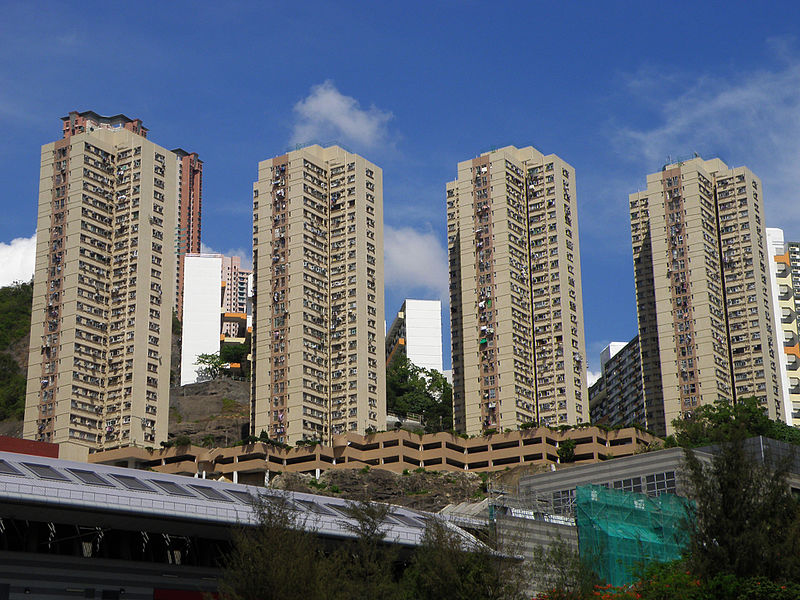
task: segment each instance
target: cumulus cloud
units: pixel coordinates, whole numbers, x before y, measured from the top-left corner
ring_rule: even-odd
[[[291,144],[300,144],[315,141],[325,142],[340,138],[344,141],[354,142],[365,147],[374,147],[386,140],[387,134],[386,125],[393,116],[391,112],[381,110],[374,106],[364,109],[355,98],[346,96],[339,92],[332,81],[328,80],[323,83],[312,87],[308,96],[297,103],[294,108],[297,118],[291,137]]]
[[[587,385],[592,386],[601,376],[601,371],[595,371],[587,370]]]
[[[748,165],[763,181],[766,215],[770,225],[791,228],[794,236],[800,235],[800,213],[796,210],[797,194],[796,178],[800,168],[800,59],[790,57],[784,46],[779,55],[781,62],[773,70],[738,71],[733,79],[723,79],[706,76],[693,78],[675,73],[666,75],[645,70],[631,77],[628,83],[629,90],[636,99],[651,103],[660,117],[657,125],[646,128],[622,128],[616,138],[624,153],[647,161],[651,171],[670,156],[674,160],[698,150],[705,159],[717,155],[731,166]]]
[[[36,247],[36,234],[28,238],[17,238],[8,243],[0,243],[0,287],[9,285],[15,282],[27,282],[31,280],[34,274]]]
[[[206,244],[201,242],[200,252],[206,254],[221,254],[225,256],[238,256],[241,260],[241,268],[249,270],[252,269],[252,254],[251,250],[242,248],[230,248],[226,250],[217,250]]]
[[[422,232],[409,227],[396,228],[386,225],[384,231],[384,263],[386,288],[402,291],[402,297],[414,297],[414,292],[433,294],[445,304],[449,303],[448,258],[446,249],[443,245],[438,234],[432,230]]]

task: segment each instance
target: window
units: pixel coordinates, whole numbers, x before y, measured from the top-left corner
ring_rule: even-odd
[[[668,472],[658,473],[646,476],[646,493],[651,496],[659,496],[666,493],[670,493],[674,494],[676,492],[675,477],[674,471],[670,471]]]
[[[613,488],[619,490],[630,492],[642,493],[642,486],[641,477],[635,477],[633,478],[618,480],[613,482]]]

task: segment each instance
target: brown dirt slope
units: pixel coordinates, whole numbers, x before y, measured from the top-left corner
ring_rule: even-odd
[[[246,434],[249,426],[249,382],[227,379],[217,380],[173,388],[170,395],[169,440],[181,436],[189,436],[193,444],[222,447],[229,446],[238,441]]]
[[[352,469],[330,470],[322,473],[318,481],[309,475],[290,473],[278,475],[271,481],[271,486],[280,489],[339,497],[357,501],[366,499],[399,505],[414,509],[434,512],[440,510],[449,504],[470,501],[478,501],[485,496],[485,482],[479,475],[472,473],[459,473],[423,471],[415,471],[404,474],[397,474],[386,470],[374,469]]]

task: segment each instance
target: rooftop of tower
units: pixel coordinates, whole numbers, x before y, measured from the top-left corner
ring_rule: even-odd
[[[123,114],[119,114],[112,116],[104,116],[92,111],[71,111],[68,115],[61,118],[64,124],[64,137],[84,132],[88,123],[90,131],[93,127],[113,129],[121,127],[132,131],[144,137],[147,137],[148,129],[143,126],[141,119],[132,119]]]

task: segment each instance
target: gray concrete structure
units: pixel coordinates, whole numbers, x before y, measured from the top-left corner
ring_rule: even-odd
[[[0,598],[61,598],[65,597],[145,599],[201,598],[200,593],[216,591],[219,559],[228,549],[234,527],[257,524],[257,514],[251,501],[258,496],[282,497],[301,516],[298,522],[332,543],[354,537],[355,520],[345,510],[349,504],[343,499],[271,490],[209,480],[5,452],[0,452]],[[393,506],[383,525],[387,542],[409,550],[420,544],[429,515]],[[448,523],[467,547],[477,543],[473,536]],[[195,592],[196,596],[170,595],[171,591]]]

